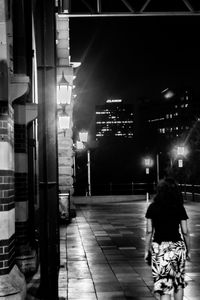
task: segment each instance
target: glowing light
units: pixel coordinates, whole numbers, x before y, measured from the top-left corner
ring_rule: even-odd
[[[57,86],[57,103],[61,105],[71,104],[70,103],[71,101],[72,87],[66,79],[65,80],[64,71],[62,74],[62,77]]]
[[[59,117],[59,128],[62,130],[67,131],[65,130],[69,129],[70,123],[70,116],[64,115],[60,116]]]
[[[182,159],[178,159],[178,167],[181,167],[179,168],[183,167],[183,160]]]
[[[122,99],[109,99],[105,102],[108,103],[118,103],[122,102]]]
[[[82,141],[76,141],[76,146],[77,150],[83,150],[85,147]]]
[[[81,131],[83,132],[79,132],[79,137],[81,142],[86,143],[87,143],[88,137],[88,132],[86,131]]]

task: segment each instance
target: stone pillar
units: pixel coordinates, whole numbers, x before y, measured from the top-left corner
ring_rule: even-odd
[[[24,118],[25,114],[25,105],[14,105],[15,113],[15,122],[14,126],[15,130],[15,143],[14,141],[15,147],[14,146],[15,154],[15,199],[16,205],[15,203],[16,212],[15,216],[16,224],[16,255],[24,253],[25,254],[28,250],[28,189],[28,167],[27,144],[27,132]]]
[[[14,118],[15,122],[14,126],[15,130],[14,148],[15,152],[15,207],[16,211],[15,215],[16,233],[16,262],[20,269],[24,274],[34,272],[36,271],[37,263],[37,259],[36,250],[31,248],[30,241],[32,237],[30,237],[29,232],[28,196],[28,143],[27,138],[26,109],[26,105],[22,105],[16,104],[14,106],[15,114]]]
[[[73,114],[73,98],[71,94],[71,98],[65,108],[65,113],[70,117],[70,121],[69,128],[63,133],[59,131],[59,125],[58,128],[58,163],[59,185],[59,190],[63,193],[70,191],[71,194],[73,194],[73,153],[72,149],[73,145],[72,136],[72,132],[73,122],[72,118]],[[63,74],[65,79],[72,88],[73,84],[73,67],[70,62],[69,43],[69,18],[67,17],[57,15],[56,18],[57,44],[57,85],[61,79]],[[62,108],[58,106],[58,116],[63,113]]]
[[[64,133],[60,132],[58,126],[58,164],[59,186],[59,191],[62,193],[70,192],[72,196],[74,192],[74,167],[73,138],[73,114],[74,100],[73,89],[69,103],[65,107],[65,112],[70,118],[69,128]],[[80,66],[80,63],[74,63],[70,62],[70,54],[69,31],[69,19],[67,16],[56,14],[56,27],[57,41],[56,45],[57,55],[57,85],[61,79],[63,75],[71,87],[73,87],[74,69]],[[65,210],[66,210],[70,213],[71,217],[75,216],[75,208],[71,200],[71,202]],[[62,112],[62,105],[60,108],[58,104],[58,117]]]

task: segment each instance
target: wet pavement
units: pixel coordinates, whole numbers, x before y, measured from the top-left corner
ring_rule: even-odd
[[[61,265],[59,279],[59,299],[78,300],[106,300],[110,299],[119,300],[128,299],[147,300],[151,300],[155,299],[152,292],[153,285],[150,267],[143,261],[144,251],[145,223],[144,217],[147,205],[144,201],[135,201],[131,202],[85,205],[76,205],[76,216],[69,225],[62,225],[60,228],[60,245]],[[192,258],[191,262],[187,262],[186,271],[186,278],[188,285],[185,289],[185,293],[184,300],[200,300],[200,253],[199,249],[200,241],[200,203],[190,203],[184,204],[190,218],[189,223],[191,239]]]
[[[77,217],[65,228],[61,228],[61,235],[64,241],[66,236],[67,251],[66,270],[67,281],[64,282],[64,286],[60,285],[60,296],[70,300],[74,299],[81,300],[92,300],[96,299],[101,300],[113,299],[120,300],[126,299],[149,300],[155,299],[152,293],[152,279],[150,267],[143,261],[144,249],[145,223],[144,215],[146,210],[146,202],[137,201],[130,203],[117,203],[93,205],[79,205],[76,207]],[[190,203],[185,205],[190,219],[189,224],[191,232],[192,258],[191,262],[187,262],[186,274],[186,278],[188,285],[185,290],[185,299],[195,300],[200,299],[200,253],[199,249],[200,241],[200,203]]]

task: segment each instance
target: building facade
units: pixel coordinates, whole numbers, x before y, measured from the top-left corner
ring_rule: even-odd
[[[130,104],[126,104],[120,99],[108,99],[104,105],[96,105],[96,139],[99,140],[103,137],[114,137],[133,138],[135,129],[134,124],[134,117],[133,106]]]
[[[193,105],[191,96],[186,89],[183,94],[175,97],[171,99],[166,99],[163,101],[152,103],[148,108],[148,115],[146,111],[146,121],[148,124],[148,126],[157,131],[158,135],[164,135],[168,139],[174,140],[180,138],[184,135],[190,130],[193,119]]]
[[[73,194],[73,165],[72,134],[73,88],[74,70],[79,64],[71,63],[69,49],[69,19],[61,15],[64,9],[58,5],[58,1],[50,0],[33,1],[19,0],[0,0],[0,151],[0,296],[4,299],[26,299],[26,288],[25,275],[36,272],[40,263],[41,291],[45,292],[43,299],[58,299],[59,245],[59,191],[64,192],[69,191]],[[60,83],[62,75],[71,91],[64,104],[57,103],[57,87]],[[60,123],[59,116],[69,120],[67,127]]]

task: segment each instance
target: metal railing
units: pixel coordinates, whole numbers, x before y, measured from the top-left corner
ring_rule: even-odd
[[[121,183],[107,182],[109,183],[93,184],[92,183],[91,190],[91,194],[95,196],[102,195],[132,195],[136,194],[141,195],[145,194],[148,190],[149,193],[154,193],[155,191],[155,184],[153,183],[136,183],[132,182],[128,183]],[[75,189],[75,194],[78,195],[87,195],[87,187],[84,185],[78,185]]]
[[[91,189],[91,193],[93,196],[112,195],[145,195],[147,192],[151,194],[154,194],[156,190],[156,183],[144,183],[136,182],[138,183],[133,182],[125,183],[108,182],[106,183],[96,184],[92,184]],[[195,201],[199,201],[200,199],[200,185],[190,184],[185,184],[187,183],[183,184],[179,184],[182,193],[185,201],[186,200]],[[75,187],[75,195],[79,195],[83,196],[88,195],[87,186],[78,184],[79,185]]]
[[[186,184],[179,184],[180,187],[183,195],[184,196],[184,200],[195,201],[200,201],[200,185],[192,184],[188,184],[184,183]]]

